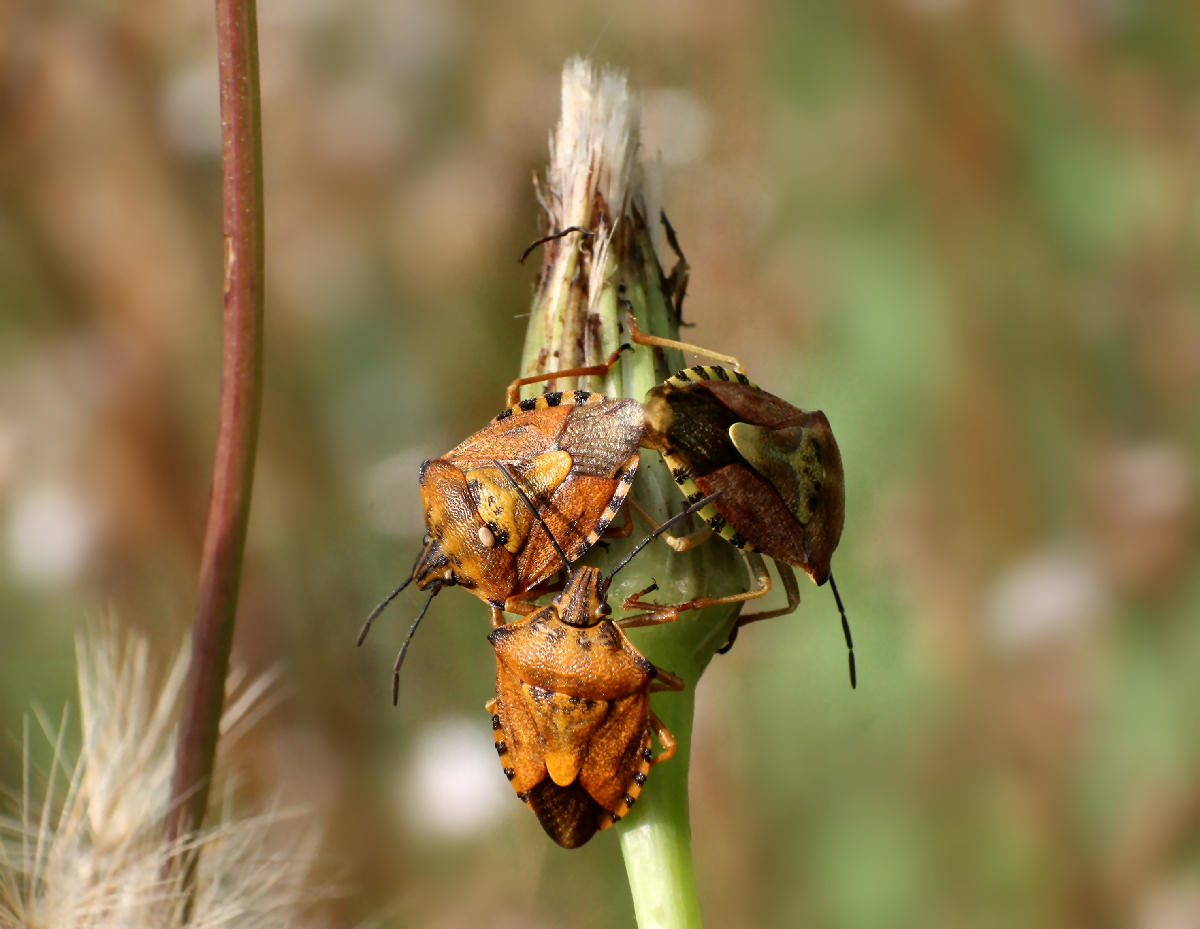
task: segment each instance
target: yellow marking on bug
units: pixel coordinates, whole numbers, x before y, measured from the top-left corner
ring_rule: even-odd
[[[707,523],[713,531],[742,550],[752,552],[757,550],[753,545],[741,538],[739,534],[725,519],[720,513],[715,503],[710,503],[698,510],[697,515]],[[681,479],[676,478],[675,481],[680,491],[688,502],[695,501],[703,497],[704,493],[690,476],[686,476]],[[662,451],[661,456],[672,473],[686,471],[687,462],[679,456]]]
[[[507,550],[515,554],[525,543],[534,521],[534,515],[519,497],[508,476],[497,467],[484,467],[471,470],[470,477],[478,514],[485,524],[495,526],[496,532],[504,539]],[[535,504],[549,497],[566,479],[573,463],[571,455],[562,449],[539,455],[520,465],[518,470],[510,465],[510,472],[517,471],[513,476],[521,482],[523,490]]]
[[[704,381],[724,381],[743,385],[755,389],[759,389],[756,384],[743,374],[732,372],[722,366],[714,365],[697,365],[692,367],[680,370],[667,379],[664,383],[677,387],[686,387],[692,384]]]
[[[807,524],[813,516],[812,501],[818,498],[825,473],[820,457],[820,451],[811,430],[801,425],[775,429],[739,422],[729,428],[730,438],[738,452],[761,474],[770,482],[794,516],[803,524]]]
[[[588,535],[586,544],[588,548],[596,543],[608,529],[622,506],[628,495],[638,468],[640,452],[636,452],[617,471],[614,475],[614,479],[618,481],[618,486],[605,509]]]

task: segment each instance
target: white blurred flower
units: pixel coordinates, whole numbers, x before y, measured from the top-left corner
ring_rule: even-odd
[[[996,649],[1005,653],[1014,653],[1048,644],[1081,638],[1109,614],[1108,596],[1094,562],[1078,550],[1052,548],[1033,553],[1002,576],[987,596],[984,613],[987,638]]]
[[[1151,890],[1142,904],[1133,924],[1137,929],[1196,929],[1200,924],[1200,884],[1194,879],[1180,879],[1172,881],[1166,881]]]
[[[159,102],[159,115],[168,140],[179,150],[189,155],[204,156],[219,155],[221,148],[219,86],[216,61],[205,61],[179,70],[170,76],[163,86]]]
[[[96,518],[86,499],[65,483],[44,482],[18,491],[12,504],[6,529],[6,544],[9,559],[16,573],[32,583],[47,586],[72,580],[85,566],[93,545],[96,529]]]
[[[457,716],[443,719],[424,729],[417,736],[409,769],[399,781],[400,793],[397,798],[405,817],[414,830],[445,839],[462,839],[483,831],[519,805],[514,793],[504,777],[494,749],[490,728]]]

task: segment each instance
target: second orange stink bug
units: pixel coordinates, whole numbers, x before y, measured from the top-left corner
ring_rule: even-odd
[[[492,717],[496,748],[506,775],[520,798],[533,810],[547,834],[563,847],[576,848],[626,815],[640,794],[651,767],[674,756],[676,740],[649,707],[651,691],[682,689],[682,679],[653,665],[630,643],[621,626],[649,624],[643,615],[612,621],[606,596],[612,577],[647,543],[670,524],[670,520],[644,540],[607,576],[592,566],[576,567],[562,592],[550,604],[527,617],[493,629],[489,637],[497,658],[496,697],[486,705]],[[663,749],[656,757],[651,750],[652,732],[657,734]],[[679,518],[711,502],[711,496],[690,506]]]

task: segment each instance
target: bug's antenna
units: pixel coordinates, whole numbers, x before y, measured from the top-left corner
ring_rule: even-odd
[[[857,680],[855,659],[853,647],[853,642],[846,612],[836,584],[831,572],[829,581],[841,619],[842,627],[848,652],[848,659],[849,673],[852,689],[856,689]]]
[[[393,669],[393,682],[392,693],[394,706],[398,705],[398,697],[400,677],[400,671],[410,643],[417,628],[429,607],[434,597],[441,589],[441,585],[439,584],[434,587],[410,628],[397,656]]]
[[[556,552],[560,557],[569,577],[571,573],[570,562],[550,528],[511,472],[503,462],[493,459],[493,463],[504,475],[546,533]]]
[[[374,621],[399,593],[406,588],[413,578],[410,577],[403,582],[390,593],[371,612],[364,623],[357,638],[356,644],[361,647]]]
[[[640,551],[655,538],[667,530],[670,526],[707,505],[720,496],[720,490],[691,504],[679,513],[664,522],[658,526],[635,546],[613,569],[608,575],[607,581],[611,581],[617,572],[626,566],[633,558]]]
[[[403,589],[407,587],[412,581],[424,550],[423,548],[418,554],[408,578],[384,598],[370,613],[361,629],[356,642],[358,646],[362,645],[374,621],[377,617]]]

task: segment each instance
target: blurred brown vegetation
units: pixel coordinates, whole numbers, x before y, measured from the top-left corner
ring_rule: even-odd
[[[402,598],[363,651],[352,648],[360,618],[407,569],[421,533],[414,470],[493,415],[516,365],[533,270],[514,261],[538,230],[529,176],[543,166],[563,59],[578,51],[625,69],[645,95],[647,148],[663,152],[666,207],[692,266],[687,337],[740,355],[760,384],[831,419],[848,469],[848,526],[835,564],[856,632],[861,688],[849,692],[832,598],[810,588],[797,615],[748,630],[702,684],[693,767],[693,821],[705,912],[710,926],[1189,927],[1200,924],[1200,657],[1196,463],[1200,437],[1200,15],[1192,4],[968,2],[499,4],[278,0],[260,8],[268,222],[266,402],[235,659],[251,668],[282,667],[285,699],[233,759],[255,794],[306,803],[327,827],[326,873],[351,890],[325,913],[331,925],[617,927],[632,919],[615,842],[605,835],[574,854],[553,847],[503,783],[482,706],[492,683],[483,607],[454,591],[438,598],[410,653],[397,711],[388,702],[390,659],[418,600]],[[189,623],[215,425],[221,282],[214,40],[206,6],[16,1],[0,12],[0,647],[0,784],[20,785],[20,720],[32,701],[53,710],[72,696],[72,636],[109,613],[173,652]]]

